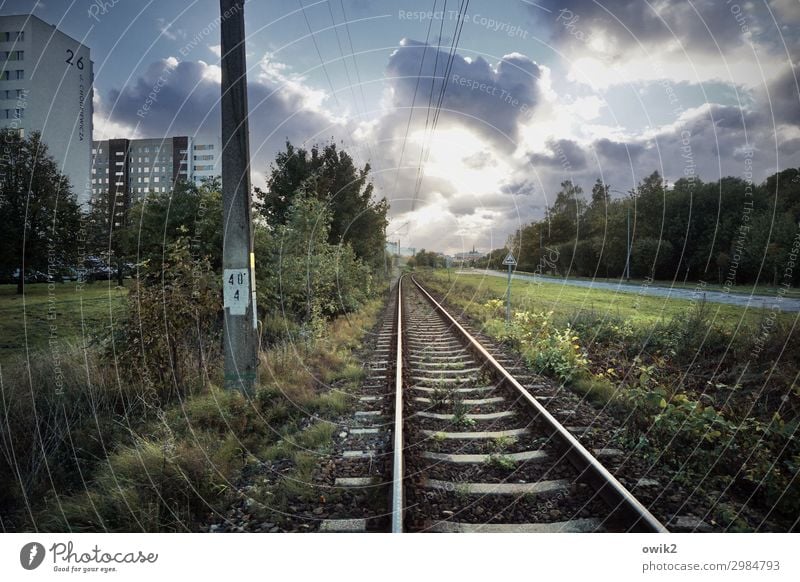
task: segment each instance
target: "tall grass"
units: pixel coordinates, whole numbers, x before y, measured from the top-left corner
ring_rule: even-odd
[[[315,465],[308,460],[327,448],[335,426],[330,422],[350,406],[345,389],[356,377],[352,355],[380,311],[382,300],[373,300],[359,311],[329,322],[325,336],[302,343],[279,342],[261,353],[258,388],[252,400],[217,387],[222,363],[217,349],[205,352],[201,369],[194,350],[185,350],[180,367],[195,374],[184,374],[179,389],[157,390],[151,382],[131,381],[132,376],[122,376],[106,353],[69,346],[57,353],[42,350],[0,369],[0,526],[6,531],[193,531],[213,516],[222,514],[236,494],[236,483],[245,468],[265,458],[279,456],[293,463],[302,481]],[[290,486],[282,493],[284,501],[293,495]]]

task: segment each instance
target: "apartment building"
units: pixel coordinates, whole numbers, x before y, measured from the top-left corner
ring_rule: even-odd
[[[77,194],[79,203],[87,202],[91,195],[90,180],[92,128],[93,65],[88,47],[32,14],[0,16],[0,128],[10,128],[26,135],[39,130],[61,172],[69,177],[73,191]]]
[[[150,193],[169,193],[178,181],[193,182],[199,185],[204,180],[219,176],[221,159],[218,141],[199,140],[186,136],[145,139],[114,139],[92,142],[91,197],[93,201],[106,200],[115,226],[121,226],[132,203]]]

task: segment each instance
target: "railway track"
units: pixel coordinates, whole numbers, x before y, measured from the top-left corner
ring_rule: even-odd
[[[378,333],[374,363],[364,384],[363,409],[355,412],[351,432],[361,448],[341,452],[349,460],[348,477],[337,478],[336,486],[368,490],[387,497],[387,513],[323,521],[320,531],[515,532],[667,531],[640,502],[624,488],[598,460],[525,389],[526,376],[514,377],[503,365],[510,363],[480,344],[412,277],[404,277],[390,300],[391,318],[387,317]]]

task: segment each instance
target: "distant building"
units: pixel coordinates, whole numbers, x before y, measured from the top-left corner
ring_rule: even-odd
[[[476,260],[486,257],[486,253],[482,253],[476,250],[474,246],[471,251],[465,252],[456,253],[453,258],[455,264],[466,265],[470,264]]]
[[[89,48],[34,15],[0,16],[0,128],[11,128],[26,136],[33,131],[40,131],[44,141],[61,172],[68,177],[80,204],[87,202],[91,191],[89,184],[90,174],[93,107],[93,67]]]
[[[121,226],[132,203],[151,192],[158,193],[171,192],[178,181],[200,183],[204,180],[219,176],[221,159],[219,142],[198,140],[185,136],[176,136],[171,138],[131,139],[120,138],[93,142],[92,147],[91,191],[92,202],[105,201],[109,207],[110,216],[116,227]]]

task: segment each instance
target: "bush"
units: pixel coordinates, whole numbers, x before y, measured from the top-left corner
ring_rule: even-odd
[[[207,258],[192,256],[187,238],[180,238],[167,249],[163,265],[148,262],[129,296],[129,316],[108,348],[107,357],[117,363],[125,376],[153,391],[155,397],[165,403],[199,389],[205,385],[208,373],[207,362],[219,353],[222,310],[219,282]]]
[[[518,311],[513,313],[513,318],[510,327],[495,320],[486,324],[486,331],[502,340],[510,342],[517,346],[528,362],[541,372],[549,374],[565,382],[571,382],[577,377],[587,374],[589,361],[585,352],[578,343],[579,338],[568,323],[562,330],[555,327],[552,321],[553,312],[540,312]],[[502,304],[501,300],[493,299],[482,305],[486,313],[495,314],[499,311]]]

